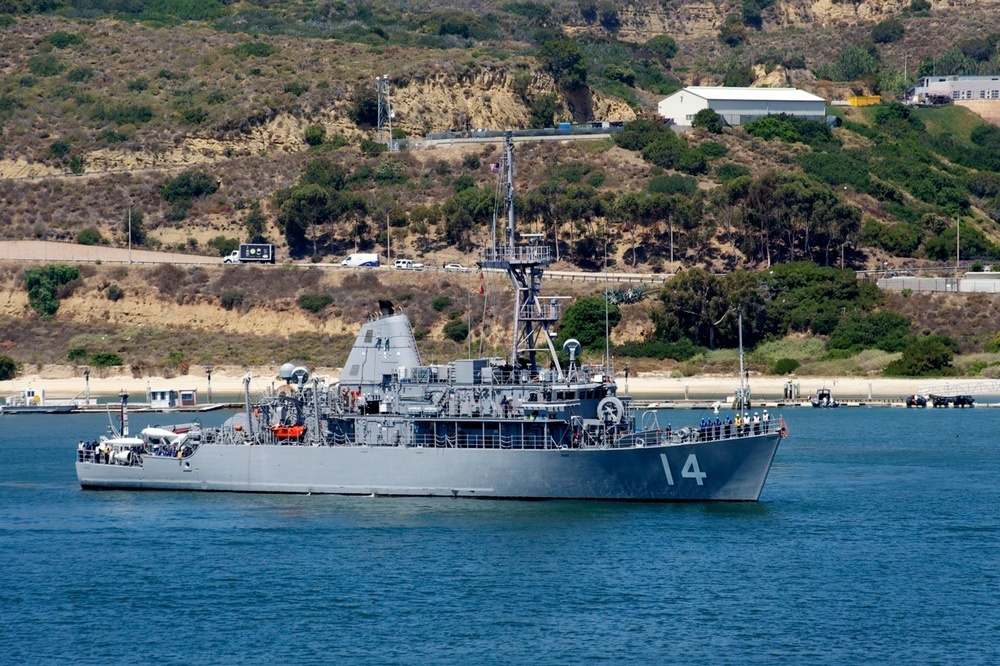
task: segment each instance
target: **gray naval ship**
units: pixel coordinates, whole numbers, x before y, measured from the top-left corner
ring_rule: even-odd
[[[122,396],[119,429],[111,436],[80,444],[75,468],[83,488],[108,488],[528,499],[582,499],[662,501],[758,501],[785,427],[784,422],[745,427],[669,428],[656,411],[637,411],[628,396],[619,396],[613,373],[606,367],[578,363],[579,342],[568,340],[563,347],[569,363],[561,362],[550,329],[561,316],[560,299],[539,298],[543,268],[552,262],[551,250],[535,235],[518,236],[514,230],[513,143],[507,135],[502,166],[506,208],[505,230],[495,221],[492,247],[485,249],[478,266],[507,272],[514,289],[513,342],[507,358],[471,358],[430,365],[422,363],[408,318],[382,300],[379,313],[363,325],[337,382],[310,375],[307,369],[286,364],[278,374],[287,384],[252,401],[249,374],[244,380],[245,408],[218,428],[145,428],[137,438],[128,433],[127,395]]]

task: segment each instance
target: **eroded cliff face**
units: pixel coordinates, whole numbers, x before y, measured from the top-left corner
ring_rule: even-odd
[[[643,42],[656,35],[666,34],[682,40],[700,38],[715,39],[728,14],[740,11],[740,3],[728,1],[640,0],[619,7],[618,13],[621,25],[617,32],[618,38],[625,41]],[[868,25],[899,15],[910,6],[910,0],[777,0],[774,5],[763,12],[763,26],[765,31],[791,27],[820,29],[840,25]],[[1000,0],[930,0],[932,14],[937,11],[970,8],[981,10],[995,7],[1000,11]]]
[[[558,91],[552,77],[543,72],[511,66],[484,66],[462,74],[438,73],[411,76],[406,85],[392,91],[392,102],[397,118],[394,124],[404,129],[412,136],[420,136],[429,132],[466,128],[466,121],[473,128],[503,129],[528,127],[530,113],[528,101],[537,94],[556,94],[556,121],[575,122],[594,119],[607,120],[633,120],[637,115],[625,102],[592,91],[569,96]]]

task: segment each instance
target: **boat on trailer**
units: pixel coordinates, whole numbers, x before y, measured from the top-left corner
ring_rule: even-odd
[[[552,251],[536,234],[519,237],[515,231],[513,141],[508,132],[501,166],[507,218],[494,221],[493,241],[478,260],[480,268],[506,271],[514,291],[513,340],[506,357],[465,358],[442,364],[423,364],[408,318],[385,300],[360,331],[337,381],[312,375],[306,368],[285,363],[278,375],[286,384],[254,401],[250,394],[251,376],[244,377],[244,408],[218,428],[203,428],[168,455],[155,455],[147,436],[139,437],[128,455],[98,459],[82,448],[75,469],[83,488],[109,488],[523,499],[581,499],[661,501],[758,501],[777,449],[788,429],[782,420],[753,429],[671,429],[655,410],[637,410],[628,396],[620,395],[610,366],[579,363],[580,343],[569,339],[562,345],[569,363],[561,363],[551,329],[561,316],[561,299],[539,297],[543,271],[552,261]],[[120,439],[128,440],[127,395],[122,395]]]

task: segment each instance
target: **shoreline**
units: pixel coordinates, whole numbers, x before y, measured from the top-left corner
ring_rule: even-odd
[[[785,388],[789,382],[798,389],[792,398],[806,400],[822,388],[828,388],[837,400],[902,399],[914,394],[938,393],[942,394],[965,393],[976,395],[1000,393],[1000,382],[978,378],[925,378],[915,379],[876,377],[750,376],[749,385],[754,399],[785,399]],[[116,396],[124,389],[137,402],[143,402],[148,390],[196,390],[199,404],[209,403],[208,396],[229,396],[242,394],[245,374],[251,373],[250,389],[253,396],[281,384],[277,378],[278,366],[247,368],[228,366],[212,368],[211,386],[206,372],[166,377],[160,376],[136,377],[130,374],[106,374],[91,369],[88,393],[92,399]],[[644,372],[640,377],[617,377],[619,393],[638,398],[669,400],[718,400],[724,402],[733,395],[739,378],[728,375],[701,375],[679,378]],[[29,388],[44,392],[47,399],[84,399],[88,388],[81,366],[45,366],[40,371],[0,382],[0,401]],[[315,368],[315,375],[337,381],[340,368]]]

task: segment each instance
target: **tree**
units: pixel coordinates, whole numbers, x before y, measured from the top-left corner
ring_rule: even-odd
[[[284,231],[285,237],[290,247],[300,251],[307,238],[308,233],[312,231],[313,255],[317,254],[317,235],[316,226],[327,223],[331,218],[332,210],[330,196],[326,190],[314,183],[295,187],[275,193],[275,202],[279,209],[278,224]]]
[[[344,188],[347,178],[347,174],[345,169],[328,158],[320,158],[308,161],[299,180],[300,185],[314,184],[331,191],[340,190]]]
[[[880,58],[878,50],[872,45],[859,44],[848,48],[841,52],[835,64],[836,80],[847,81],[859,80],[877,74]]]
[[[672,38],[666,35],[657,35],[646,41],[643,47],[646,52],[662,63],[664,63],[676,55],[678,48],[676,41]]]
[[[743,24],[741,16],[731,12],[726,18],[719,32],[718,38],[723,43],[729,46],[734,47],[743,43],[747,38],[746,29]]]
[[[264,235],[266,220],[258,201],[253,201],[250,206],[249,214],[244,222],[244,226],[246,230],[247,243],[264,243],[266,239]]]
[[[556,96],[548,94],[541,94],[531,96],[531,115],[528,119],[528,126],[532,129],[542,129],[546,127],[554,127],[556,114]]]
[[[588,296],[580,298],[572,305],[565,310],[559,332],[559,338],[564,341],[571,338],[577,339],[584,348],[597,348],[604,346],[606,329],[610,331],[621,321],[621,312],[618,306],[613,304],[608,304],[605,296]]]
[[[124,215],[121,223],[121,227],[126,243],[130,240],[132,245],[140,246],[144,244],[147,238],[144,226],[144,215],[140,209],[130,208]],[[131,232],[131,239],[128,237]]]
[[[871,30],[871,37],[873,42],[877,44],[884,44],[894,42],[903,38],[905,30],[903,23],[897,18],[891,18],[883,21],[874,25]]]
[[[875,313],[850,315],[841,320],[831,333],[827,343],[828,349],[836,349],[847,350],[854,353],[873,348],[891,352],[902,351],[906,345],[910,327],[910,320],[902,314],[887,310]]]
[[[351,99],[351,105],[349,109],[348,114],[352,121],[359,126],[375,127],[378,122],[378,100],[377,93],[374,86],[368,83],[364,83],[356,87]]]
[[[721,116],[715,111],[709,108],[705,108],[697,112],[692,122],[692,126],[696,128],[704,128],[709,132],[715,134],[721,134],[723,127],[723,121]]]
[[[901,358],[888,364],[883,373],[888,376],[940,376],[954,374],[952,363],[954,356],[958,351],[957,344],[951,338],[944,336],[923,336],[913,340],[905,347]]]
[[[546,41],[542,46],[539,52],[539,56],[545,67],[553,76],[559,86],[568,90],[576,90],[586,86],[587,78],[587,70],[582,50],[576,42],[563,38]]]

